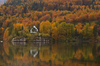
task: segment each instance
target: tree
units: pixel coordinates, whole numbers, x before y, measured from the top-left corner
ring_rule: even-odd
[[[9,36],[9,30],[8,29],[10,28],[6,28],[5,32],[4,30],[3,40],[7,40]]]
[[[55,22],[52,24],[52,30],[51,28],[52,36],[55,40],[58,40],[59,39],[58,28],[59,23]]]
[[[59,37],[64,39],[65,38],[71,38],[74,34],[74,25],[69,23],[63,22],[58,26],[58,29]]]
[[[92,9],[95,9],[94,4],[92,4]]]
[[[84,39],[88,39],[88,35],[89,37],[88,33],[89,23],[85,23],[87,24],[83,27],[82,31],[82,35]]]
[[[22,30],[23,24],[19,23],[15,23],[17,24],[13,24],[14,28],[16,28],[17,32],[18,31]]]
[[[27,13],[28,9],[27,11],[27,5],[25,5],[24,8],[23,12],[26,13]]]
[[[83,39],[87,40],[92,39],[94,39],[93,30],[94,29],[90,27],[89,23],[86,23],[86,26],[85,24],[82,30],[82,33]]]
[[[75,31],[74,28],[74,24],[68,23],[67,24],[67,33],[66,37],[68,38],[73,37],[75,32],[73,31]]]
[[[80,34],[82,30],[82,24],[81,23],[77,23],[79,24],[75,25],[75,29],[77,30],[78,34]]]
[[[9,32],[9,36],[10,36],[14,27],[12,23],[11,22],[9,29],[8,28]]]
[[[40,32],[47,34],[50,34],[51,32],[51,23],[48,21],[44,21],[46,22],[42,22],[41,21],[40,26],[39,30],[40,28]]]
[[[97,25],[95,25],[93,29],[94,38],[96,39],[97,37]]]

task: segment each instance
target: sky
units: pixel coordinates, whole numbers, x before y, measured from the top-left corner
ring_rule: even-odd
[[[1,5],[5,2],[7,1],[5,0],[0,0],[0,5]]]

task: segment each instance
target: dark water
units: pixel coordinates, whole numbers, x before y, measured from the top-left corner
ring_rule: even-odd
[[[50,44],[42,43],[44,44],[38,43],[11,43],[3,42],[5,43],[0,43],[0,66],[100,66],[100,43],[64,43],[54,44]]]

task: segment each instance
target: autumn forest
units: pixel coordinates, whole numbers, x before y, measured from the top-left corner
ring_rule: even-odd
[[[0,6],[0,39],[2,39],[8,41],[13,40],[11,39],[15,37],[18,38],[24,37],[28,39],[26,40],[32,40],[34,36],[35,37],[39,35],[39,34],[43,37],[47,37],[52,39],[52,40],[56,41],[60,40],[60,41],[64,40],[71,41],[76,41],[76,39],[94,41],[100,38],[100,1],[98,0],[7,0],[4,4]],[[34,24],[39,30],[39,32],[35,34],[31,34],[29,31],[33,26]]]

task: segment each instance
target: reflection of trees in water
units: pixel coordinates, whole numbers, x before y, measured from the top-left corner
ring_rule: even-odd
[[[3,56],[4,52],[2,51],[4,51],[3,46],[3,44],[0,44],[0,66],[5,66],[5,62],[3,62]]]
[[[74,61],[76,60],[69,60],[65,62],[63,66],[100,66],[100,63],[98,62],[86,61],[82,61],[78,60]]]
[[[52,65],[55,66],[60,66],[58,65],[65,66],[70,66],[74,65],[72,66],[77,65],[77,66],[84,65],[89,65],[87,64],[92,65],[90,64],[96,65],[100,65],[99,63],[93,62],[89,62],[90,61],[94,61],[96,57],[96,54],[95,53],[93,54],[94,51],[92,50],[96,49],[96,53],[100,52],[99,51],[99,47],[98,47],[94,44],[88,43],[87,44],[85,43],[81,44],[77,45],[79,44],[75,45],[70,43],[66,44],[56,44],[48,45],[44,44],[44,45],[35,44],[31,43],[23,45],[21,44],[22,45],[18,44],[13,44],[5,43],[1,45],[0,46],[1,47],[0,50],[3,52],[0,52],[0,57],[4,57],[2,58],[0,58],[0,62],[4,64],[8,64],[9,66],[13,66],[11,65],[16,66],[16,65],[19,66],[25,65],[28,66],[33,65],[38,66],[42,66],[40,65],[45,66],[45,65],[48,66]],[[34,49],[37,49],[39,53],[38,54],[35,58],[33,58],[29,51]],[[86,62],[81,61],[83,60]],[[98,48],[94,48],[95,47],[96,47]],[[2,60],[4,61],[1,61]],[[87,61],[88,60],[88,63]]]
[[[77,49],[74,57],[79,60],[93,60],[93,56],[92,51],[94,44],[89,43],[91,44],[87,43],[89,44],[84,43],[80,45],[79,45]]]
[[[97,43],[95,46],[93,51],[95,52],[93,53],[95,57],[95,61],[96,60],[100,61],[100,43]]]
[[[45,46],[40,48],[42,49],[39,51],[39,58],[43,61],[49,62],[50,59],[51,61],[51,53],[50,46]]]
[[[97,54],[96,52],[97,56],[100,56],[100,46],[98,47],[97,47],[96,51],[97,49]]]
[[[57,58],[63,61],[67,59],[69,59],[73,58],[74,52],[74,47],[70,45],[62,44],[58,45],[56,44],[53,46],[52,47],[53,51],[52,49],[52,54],[55,54],[55,55],[52,56],[54,57],[55,56],[55,58]]]

